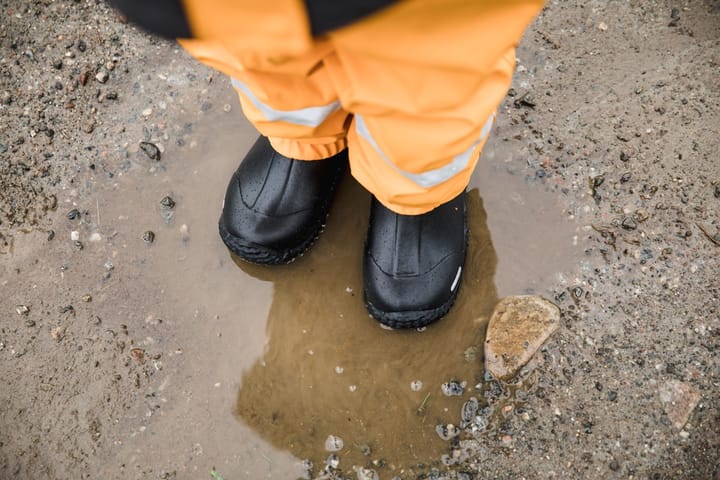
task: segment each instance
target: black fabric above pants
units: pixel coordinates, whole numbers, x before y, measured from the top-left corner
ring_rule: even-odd
[[[151,32],[169,38],[192,38],[191,28],[180,0],[109,0],[110,4],[125,14],[130,21]],[[304,0],[313,36],[318,36],[351,23],[391,5],[397,0]]]

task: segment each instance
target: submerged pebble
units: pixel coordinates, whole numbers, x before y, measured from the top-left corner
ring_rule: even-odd
[[[344,442],[340,437],[333,435],[329,435],[325,442],[325,447],[326,451],[335,452],[342,450],[344,446]]]
[[[461,412],[461,417],[464,422],[470,422],[474,419],[478,412],[479,408],[479,400],[475,397],[471,397],[463,406]]]
[[[176,204],[176,203],[170,196],[166,196],[160,201],[161,209],[161,215],[166,223],[169,224],[171,223],[174,217],[174,212],[173,210]]]
[[[155,233],[151,231],[148,230],[143,233],[142,238],[142,239],[145,243],[149,245],[153,243],[155,239]]]
[[[339,465],[340,461],[339,457],[335,454],[334,453],[330,455],[329,455],[326,461],[327,468],[328,467],[333,469],[337,469]]]
[[[467,382],[459,382],[453,379],[452,381],[444,383],[440,386],[442,391],[445,396],[461,396],[464,392],[465,387]]]
[[[356,476],[357,480],[379,480],[379,476],[374,470],[356,466],[354,468],[356,472]]]
[[[169,209],[173,209],[175,207],[176,203],[170,196],[166,196],[161,199],[160,203],[162,207]]]
[[[461,430],[452,424],[442,425],[436,425],[436,432],[441,439],[445,441],[448,441],[459,435]]]

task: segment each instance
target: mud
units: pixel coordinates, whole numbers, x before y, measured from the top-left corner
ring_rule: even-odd
[[[254,138],[225,79],[196,64],[173,45],[142,35],[95,2],[23,2],[6,7],[1,29],[0,216],[0,372],[0,478],[209,478],[213,467],[224,478],[298,478],[308,472],[319,477],[329,454],[325,447],[329,434],[344,440],[337,454],[343,478],[354,478],[353,464],[371,468],[386,478],[718,478],[718,415],[719,248],[711,240],[720,225],[718,138],[718,58],[720,10],[716,2],[623,4],[551,2],[523,40],[516,79],[470,186],[470,256],[458,303],[448,318],[420,333],[382,330],[363,310],[360,264],[369,198],[351,178],[345,179],[325,230],[309,253],[291,265],[268,270],[235,262],[215,233],[225,183]],[[542,294],[562,307],[563,327],[510,385],[497,382],[482,372],[482,345],[487,318],[500,296],[526,293]],[[478,399],[479,415],[450,441],[441,440],[436,425],[460,425],[462,406],[471,396]],[[466,383],[462,396],[445,397],[440,385],[453,380]],[[141,141],[158,146],[159,160],[145,154]],[[167,195],[176,203],[172,208],[160,204]]]

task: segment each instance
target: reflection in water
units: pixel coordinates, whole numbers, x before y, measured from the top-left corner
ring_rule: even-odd
[[[481,355],[474,347],[482,346],[486,320],[498,299],[493,280],[497,261],[487,226],[485,211],[477,190],[469,192],[468,205],[470,240],[464,281],[456,304],[449,315],[423,332],[385,330],[366,313],[362,298],[361,259],[370,197],[353,181],[348,179],[341,189],[327,229],[309,254],[289,266],[270,268],[238,263],[243,270],[253,276],[274,282],[274,295],[267,322],[268,343],[264,355],[243,373],[235,414],[279,449],[288,450],[299,458],[308,458],[320,467],[328,455],[324,444],[329,434],[341,437],[345,445],[338,453],[341,468],[348,470],[353,465],[370,466],[372,461],[384,461],[395,474],[433,461],[446,451],[447,445],[435,432],[436,424],[457,423],[461,405],[469,396],[445,398],[440,389],[441,384],[453,379],[467,382],[470,391],[482,376]]]

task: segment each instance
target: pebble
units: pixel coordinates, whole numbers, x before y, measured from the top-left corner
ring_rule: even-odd
[[[98,82],[103,84],[106,83],[109,78],[109,74],[105,70],[101,70],[101,71],[97,73],[95,77]]]
[[[442,425],[437,425],[435,430],[438,435],[442,440],[447,441],[451,440],[457,436],[462,431],[453,424]]]
[[[485,367],[494,377],[503,380],[508,380],[514,377],[525,364],[529,361],[548,338],[560,328],[560,309],[554,304],[539,296],[510,296],[503,299],[497,304],[488,324],[485,346]]]
[[[477,414],[479,410],[479,400],[475,397],[471,397],[463,406],[461,412],[461,419],[465,422],[470,422],[474,419]]]
[[[642,208],[640,208],[635,211],[633,215],[633,218],[637,223],[641,223],[645,221],[649,218],[649,213],[646,209]]]
[[[132,359],[138,363],[142,363],[144,362],[145,352],[143,349],[139,348],[134,348],[130,350],[130,356]]]
[[[336,452],[342,450],[344,446],[344,442],[340,437],[333,435],[329,435],[325,441],[325,447],[326,451],[332,452]]]
[[[714,189],[714,197],[720,199],[720,185],[716,185]]]
[[[90,235],[89,240],[91,242],[97,242],[101,241],[102,237],[101,236],[98,232],[95,232]]]
[[[326,461],[326,464],[329,468],[336,469],[338,468],[340,461],[339,457],[336,454],[332,453],[334,454],[329,455]]]
[[[672,27],[676,27],[678,25],[680,18],[680,12],[678,8],[672,8],[671,11],[671,19],[669,23],[668,22],[668,26]]]
[[[150,142],[143,141],[138,145],[141,149],[150,159],[158,161],[161,159],[161,153],[159,148],[155,144]]]
[[[104,267],[107,272],[112,271],[114,268],[114,264],[109,260],[108,260],[104,263]]]
[[[659,393],[660,399],[664,406],[666,412],[674,427],[681,429],[686,425],[692,412],[697,405],[700,399],[700,392],[694,385],[677,380],[670,380],[659,387]]]
[[[19,305],[16,307],[16,311],[18,315],[28,315],[30,311],[29,307],[25,305]]]
[[[148,245],[150,245],[154,242],[155,238],[155,233],[149,230],[144,232],[142,236],[142,240]]]
[[[162,198],[160,202],[161,206],[167,209],[172,209],[175,207],[176,203],[170,196],[166,196]]]
[[[90,294],[86,294],[81,297],[83,302],[87,303],[92,301],[92,297]]]
[[[356,473],[356,480],[379,480],[378,474],[374,470],[356,466],[352,468],[354,468]]]
[[[634,230],[637,228],[637,224],[635,220],[631,217],[625,217],[622,221],[621,226],[626,230]]]
[[[410,387],[412,391],[419,391],[422,389],[423,385],[422,381],[418,380],[417,380],[410,382]]]
[[[514,107],[523,107],[534,108],[536,105],[534,97],[529,91],[520,97],[514,100]]]
[[[459,382],[454,380],[449,382],[444,383],[441,385],[441,389],[442,393],[446,396],[459,396],[463,395],[466,384],[466,382]]]
[[[71,241],[73,241],[74,242],[79,240],[80,236],[80,235],[79,231],[71,231],[70,236]]]
[[[57,342],[59,342],[64,338],[66,331],[65,327],[59,326],[54,328],[51,332],[51,337]]]
[[[66,215],[66,217],[70,220],[74,220],[80,218],[81,215],[78,209],[71,209]]]

